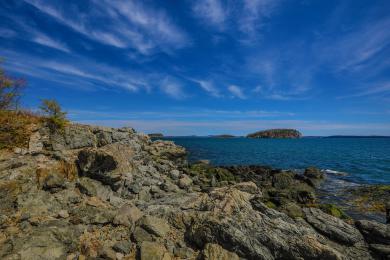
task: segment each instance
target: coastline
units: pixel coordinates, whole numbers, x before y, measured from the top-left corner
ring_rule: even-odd
[[[379,259],[386,255],[386,246],[390,239],[385,231],[387,225],[374,221],[352,219],[334,205],[320,203],[315,190],[327,179],[318,168],[307,168],[303,174],[261,166],[213,166],[205,162],[188,165],[186,149],[170,141],[152,140],[146,135],[137,132],[130,128],[119,129],[70,124],[61,132],[53,132],[44,125],[34,127],[27,146],[0,152],[0,208],[3,213],[0,218],[0,257],[5,259],[20,258],[54,259],[59,258],[76,259],[81,257],[115,259],[275,259],[283,258],[320,259]]]

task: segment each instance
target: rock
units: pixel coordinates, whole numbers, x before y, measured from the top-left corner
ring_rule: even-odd
[[[234,253],[226,250],[217,244],[208,243],[205,247],[202,252],[202,256],[204,260],[239,260],[239,257]]]
[[[363,235],[365,239],[368,243],[379,244],[385,244],[390,245],[390,229],[389,225],[384,224],[377,222],[365,220],[358,220],[357,222],[356,220],[356,225],[359,230]]]
[[[57,215],[59,216],[57,217],[64,218],[68,218],[69,216],[69,214],[67,210],[60,210]]]
[[[154,242],[143,241],[140,247],[140,259],[143,260],[169,260],[172,258],[171,257],[164,246],[158,243]]]
[[[132,235],[134,240],[135,240],[137,244],[139,244],[144,241],[149,241],[149,242],[153,241],[153,239],[152,235],[142,228],[140,227],[136,227]]]
[[[375,244],[370,244],[369,247],[374,253],[378,258],[379,259],[389,259],[390,257],[390,247],[389,245]]]
[[[233,187],[241,191],[246,192],[252,194],[254,194],[261,195],[261,191],[259,189],[256,185],[255,183],[251,182],[243,182],[241,183],[235,184]]]
[[[93,196],[98,197],[103,200],[109,200],[109,199],[113,194],[112,190],[107,186],[102,185],[100,182],[89,178],[83,177],[82,177],[77,180],[76,187],[78,187],[81,193],[85,194],[89,196]]]
[[[98,150],[82,150],[78,155],[77,163],[82,175],[86,176],[93,179],[100,181],[104,184],[108,185],[115,190],[119,189],[118,188],[117,183],[121,178],[117,175],[113,175],[111,172],[117,168],[117,163],[113,156],[102,151]]]
[[[165,237],[170,230],[170,227],[166,220],[152,216],[145,216],[139,220],[139,225],[147,231],[154,235],[158,236],[159,237]]]
[[[99,249],[98,254],[100,258],[112,260],[116,260],[116,252],[107,246],[104,246]]]
[[[323,212],[319,209],[313,208],[305,208],[303,209],[306,221],[322,234],[335,241],[349,245],[353,245],[363,239],[359,231],[352,226],[337,218],[327,214]]]
[[[129,254],[131,250],[132,246],[131,242],[129,241],[120,241],[116,243],[115,243],[113,247],[113,249],[117,252],[123,253],[125,255]]]
[[[319,179],[323,179],[324,177],[324,175],[320,169],[313,167],[309,167],[305,169],[304,176],[309,177],[307,178]]]
[[[390,201],[387,201],[386,204],[386,223],[389,224],[390,224]]]
[[[176,170],[172,170],[170,173],[170,177],[174,180],[175,180],[179,179],[180,173],[179,171],[175,169]]]
[[[114,219],[113,223],[117,225],[121,225],[129,227],[132,227],[136,221],[137,222],[143,215],[143,213],[136,207],[132,205],[123,205],[118,211]]]
[[[178,186],[183,189],[185,189],[189,187],[192,183],[193,182],[191,178],[186,175],[183,174],[178,183]]]
[[[42,188],[45,190],[52,192],[57,192],[65,188],[65,179],[57,174],[50,174],[44,179]]]
[[[272,179],[272,186],[278,189],[285,189],[290,187],[294,181],[293,178],[293,174],[289,172],[280,172],[282,173],[275,174]]]

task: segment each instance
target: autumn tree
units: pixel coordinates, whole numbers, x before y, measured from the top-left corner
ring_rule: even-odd
[[[25,85],[25,81],[22,79],[14,78],[10,76],[6,73],[2,67],[0,67],[0,110],[8,110],[17,109],[19,106],[21,94],[23,89]],[[2,62],[2,60],[1,59],[0,62],[0,66]]]

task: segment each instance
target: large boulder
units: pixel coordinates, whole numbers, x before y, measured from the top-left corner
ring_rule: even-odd
[[[390,245],[390,226],[388,225],[377,222],[365,220],[359,220],[355,222],[357,227],[363,235],[366,241],[370,243],[377,244],[383,244]]]
[[[353,245],[358,242],[362,242],[363,238],[360,233],[357,229],[338,218],[332,216],[325,213],[321,210],[316,208],[305,208],[303,209],[306,221],[310,224],[319,232],[329,238],[335,241],[345,244],[349,245]]]

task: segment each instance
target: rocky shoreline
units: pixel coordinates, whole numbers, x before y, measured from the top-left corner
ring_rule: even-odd
[[[354,221],[333,205],[321,204],[317,199],[316,188],[324,178],[320,170],[309,168],[302,174],[259,166],[248,166],[214,167],[204,162],[188,165],[185,149],[169,141],[151,141],[150,137],[128,128],[115,129],[72,124],[60,132],[54,132],[43,125],[34,127],[28,146],[0,152],[0,259],[7,259],[339,259],[390,259],[390,230],[389,225],[367,220]]]

